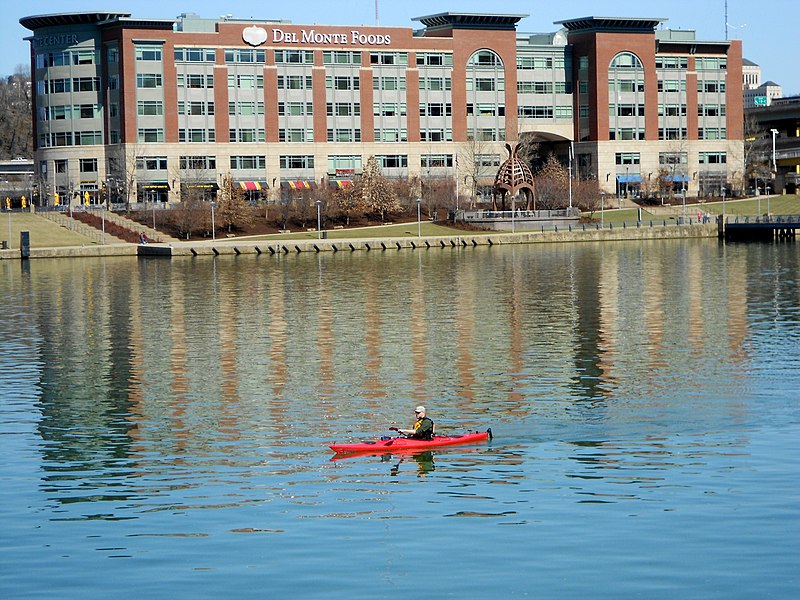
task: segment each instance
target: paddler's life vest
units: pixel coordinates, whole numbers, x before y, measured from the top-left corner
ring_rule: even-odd
[[[431,419],[427,417],[422,417],[424,418],[419,420],[414,423],[414,434],[411,436],[416,439],[427,440],[433,439],[434,435],[435,427],[434,423]],[[418,432],[420,428],[425,421],[431,424],[429,428],[425,428],[426,430],[422,432]]]

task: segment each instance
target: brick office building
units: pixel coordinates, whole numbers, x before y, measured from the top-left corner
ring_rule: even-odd
[[[422,28],[301,25],[269,20],[203,19],[189,13],[170,20],[133,19],[129,14],[91,12],[25,17],[20,22],[31,31],[36,176],[44,197],[89,193],[94,199],[104,186],[112,199],[180,201],[182,189],[200,188],[212,195],[226,173],[254,194],[278,195],[280,189],[308,189],[320,185],[346,185],[371,154],[377,157],[385,175],[458,178],[463,193],[484,192],[505,154],[504,143],[528,134],[541,144],[540,155],[552,152],[568,164],[572,155],[575,177],[596,179],[605,193],[637,193],[660,177],[696,193],[713,193],[742,173],[742,53],[740,41],[699,42],[691,31],[658,30],[661,19],[591,17],[561,21],[559,30],[538,35],[516,31],[521,15],[446,13],[418,18]]]

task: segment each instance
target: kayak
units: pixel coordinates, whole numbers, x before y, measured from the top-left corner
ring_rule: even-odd
[[[452,436],[436,436],[431,440],[421,440],[402,437],[381,438],[380,440],[356,443],[331,444],[330,448],[337,453],[361,453],[372,452],[376,453],[423,450],[447,446],[478,443],[492,439],[492,432],[490,428],[483,432],[474,432],[462,435]]]

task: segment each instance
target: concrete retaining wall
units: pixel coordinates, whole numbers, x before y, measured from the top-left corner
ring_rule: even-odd
[[[144,245],[122,244],[51,248],[31,248],[30,258],[128,256],[179,257],[257,254],[275,255],[308,252],[394,251],[401,250],[460,248],[514,244],[559,243],[696,238],[717,237],[717,224],[692,224],[688,225],[621,227],[598,229],[590,225],[575,227],[571,230],[536,232],[498,233],[481,233],[452,236],[411,237],[378,239],[370,238],[349,239],[291,240],[252,241],[243,239]],[[0,250],[0,259],[20,259],[20,250]]]

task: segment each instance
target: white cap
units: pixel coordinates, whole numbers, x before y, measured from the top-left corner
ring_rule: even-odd
[[[415,408],[415,413],[420,413],[424,415],[426,412],[426,411],[425,407],[420,405]]]

